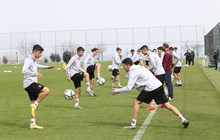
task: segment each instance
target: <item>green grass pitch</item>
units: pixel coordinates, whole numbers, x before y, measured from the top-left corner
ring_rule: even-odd
[[[125,130],[122,128],[130,123],[132,116],[132,111],[133,101],[139,93],[135,89],[131,92],[113,96],[111,94],[111,73],[106,69],[110,62],[103,62],[102,67],[101,76],[105,78],[106,84],[103,86],[95,85],[95,92],[98,97],[90,97],[85,91],[85,85],[83,82],[80,104],[85,109],[81,110],[73,109],[74,104],[74,100],[65,100],[63,96],[63,91],[68,88],[75,89],[72,83],[67,82],[65,72],[61,70],[55,70],[63,64],[57,64],[55,69],[47,70],[38,70],[43,74],[43,78],[39,78],[39,82],[50,88],[50,95],[40,104],[37,119],[37,124],[44,126],[43,130],[29,130],[30,112],[30,104],[28,96],[23,87],[23,77],[21,73],[22,65],[0,65],[0,140],[64,140],[126,140],[130,140],[134,137],[149,113],[144,109],[148,106],[142,103],[137,124],[137,129],[133,130]],[[219,71],[203,68],[197,64],[195,66],[183,67],[181,74],[183,85],[182,87],[174,87],[174,99],[171,103],[179,109],[190,122],[189,128],[184,129],[180,122],[179,118],[174,115],[166,109],[158,109],[146,131],[142,137],[142,140],[206,140],[210,139],[214,140],[218,140],[220,136],[220,93],[213,85],[204,73],[211,73],[211,78],[215,81],[220,81]],[[122,85],[126,85],[127,81],[124,71],[121,68],[121,77]],[[11,74],[4,72],[4,70],[12,70]]]

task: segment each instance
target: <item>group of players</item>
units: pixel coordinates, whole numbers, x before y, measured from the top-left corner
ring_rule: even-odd
[[[189,123],[182,115],[177,108],[171,105],[169,101],[164,92],[163,85],[164,81],[167,81],[166,77],[171,76],[172,71],[167,74],[166,70],[173,69],[168,65],[162,65],[162,61],[157,53],[152,53],[148,48],[148,46],[144,45],[138,50],[138,54],[130,58],[126,58],[121,62],[121,55],[122,49],[116,47],[116,53],[113,58],[112,63],[112,95],[115,95],[119,93],[124,92],[130,91],[134,88],[138,89],[140,92],[134,103],[133,114],[131,125],[124,128],[135,129],[137,120],[139,108],[141,103],[144,102],[149,104],[151,101],[157,104],[162,104],[166,108],[170,110],[176,114],[180,119],[185,128],[188,127]],[[74,109],[83,109],[79,104],[80,99],[81,87],[81,81],[84,79],[86,87],[86,90],[90,96],[96,96],[93,90],[95,82],[95,75],[94,73],[96,69],[97,74],[96,78],[99,79],[100,77],[100,71],[101,65],[98,63],[95,64],[94,61],[99,52],[98,48],[92,49],[92,53],[87,56],[84,62],[84,66],[82,69],[80,66],[82,57],[85,51],[83,47],[78,47],[75,55],[71,57],[69,61],[66,66],[66,75],[68,81],[73,81],[75,88],[76,95],[75,96],[75,102]],[[24,65],[22,71],[24,78],[24,88],[27,92],[29,96],[31,103],[31,118],[30,129],[43,129],[43,127],[36,125],[36,115],[39,104],[49,93],[49,89],[43,85],[38,83],[37,80],[38,77],[42,77],[41,73],[37,72],[37,68],[36,59],[40,58],[44,49],[38,44],[33,46],[32,54],[24,60]],[[123,87],[120,83],[120,75],[119,70],[121,63],[124,69],[127,74],[128,78],[128,82],[127,86]],[[173,56],[170,50],[168,44],[164,43],[165,52],[163,57],[163,61],[171,59],[173,66]],[[148,69],[144,67],[144,66],[139,56],[142,52],[145,55],[149,58],[150,65]],[[169,92],[169,83],[165,82],[167,86]],[[167,78],[169,79],[171,84],[171,78]],[[169,95],[171,99],[174,97]]]

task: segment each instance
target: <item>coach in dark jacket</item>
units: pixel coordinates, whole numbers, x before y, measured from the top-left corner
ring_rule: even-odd
[[[194,65],[194,61],[195,55],[194,51],[192,50],[189,55],[189,65],[190,65],[192,61],[192,65]]]
[[[218,66],[218,60],[219,56],[217,52],[218,51],[214,51],[213,57],[215,65],[215,70],[217,70]]]

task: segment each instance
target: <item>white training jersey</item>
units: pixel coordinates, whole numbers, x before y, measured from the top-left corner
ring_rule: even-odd
[[[117,93],[130,91],[134,88],[141,92],[143,90],[147,91],[148,92],[152,91],[162,86],[162,83],[147,69],[139,65],[132,65],[128,73],[128,82],[127,86],[122,88],[117,89],[113,90]]]
[[[178,53],[174,51],[172,53],[173,57],[173,61],[175,65],[175,67],[181,67],[182,65],[181,63],[181,59]]]
[[[158,55],[158,54],[151,52],[148,53],[148,54],[150,65],[149,66],[149,70],[151,70],[154,74],[155,75],[160,75],[165,74],[165,71],[163,67],[162,62],[159,56]]]
[[[163,62],[163,57],[164,59],[165,52],[160,53],[162,54],[158,54],[162,62]]]
[[[66,67],[66,73],[67,77],[71,77],[75,74],[80,72],[84,72],[84,70],[80,67],[81,61],[81,56],[80,58],[77,54],[73,56],[68,63]]]
[[[142,58],[141,54],[137,54],[133,56],[132,61],[135,62],[141,60],[142,60]]]
[[[31,85],[31,84],[35,82],[37,83],[37,77],[35,75],[37,72],[37,64],[35,60],[37,60],[31,56],[31,55],[29,56],[25,59],[23,67],[22,72],[24,79],[23,83],[23,87],[26,88]]]
[[[83,66],[84,70],[88,69],[86,68],[92,65],[94,65],[95,59],[95,58],[92,53],[90,55],[89,53],[84,61]]]
[[[112,61],[112,68],[115,69],[119,69],[121,63],[122,63],[118,53],[116,53],[113,58]]]

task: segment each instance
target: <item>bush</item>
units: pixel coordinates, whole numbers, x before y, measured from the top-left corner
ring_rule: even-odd
[[[48,63],[48,60],[46,56],[44,59],[44,63]]]
[[[61,58],[59,54],[57,53],[51,53],[50,58],[52,62],[60,62],[61,60]]]
[[[64,51],[63,54],[63,61],[67,63],[68,63],[71,58],[72,55],[71,52],[67,51]]]
[[[7,56],[3,56],[3,63],[6,64],[8,63],[8,59]]]

